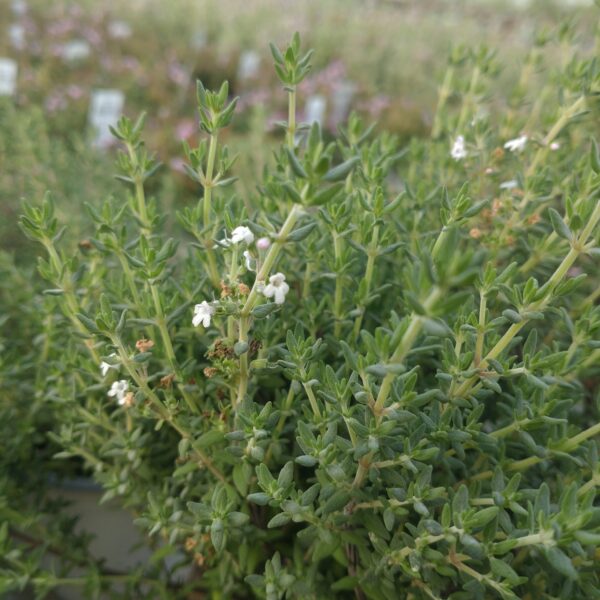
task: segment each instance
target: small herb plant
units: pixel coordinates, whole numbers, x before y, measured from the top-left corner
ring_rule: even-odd
[[[109,588],[116,597],[186,598],[196,589],[205,598],[356,598],[361,599],[592,598],[600,596],[600,529],[598,444],[599,288],[600,155],[589,131],[597,125],[600,78],[595,60],[572,58],[532,108],[523,109],[517,88],[503,117],[485,110],[497,65],[490,51],[455,52],[441,91],[432,137],[401,148],[391,135],[378,135],[353,115],[336,140],[325,140],[318,125],[297,122],[298,86],[311,68],[297,34],[285,50],[271,46],[275,68],[287,96],[289,109],[280,147],[251,197],[234,196],[235,160],[223,142],[236,110],[225,83],[218,91],[196,88],[202,139],[197,147],[185,147],[188,174],[198,187],[199,201],[177,214],[186,235],[166,240],[160,200],[146,196],[146,183],[159,166],[142,141],[144,120],[121,119],[114,132],[121,145],[118,166],[125,193],[100,205],[87,205],[91,232],[78,251],[61,243],[62,230],[48,195],[40,206],[26,204],[20,226],[46,249],[38,270],[51,285],[41,306],[47,375],[36,386],[57,417],[50,435],[63,457],[79,457],[109,498],[129,509],[151,544],[162,543],[150,563],[129,573],[109,573],[92,561],[81,576],[70,574],[71,555],[64,553],[61,573],[26,558],[27,540],[10,534],[19,524],[9,522],[2,538],[1,576],[5,590],[32,585],[40,596],[56,585],[80,585],[91,598]],[[176,584],[161,559],[179,550],[179,566],[190,568],[185,583]],[[455,75],[457,64],[472,64],[473,76],[465,82]]]

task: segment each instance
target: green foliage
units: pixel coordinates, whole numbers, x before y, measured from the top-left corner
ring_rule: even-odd
[[[354,114],[335,141],[326,141],[319,126],[296,126],[296,85],[308,70],[311,54],[302,53],[297,35],[285,52],[271,48],[289,103],[286,138],[253,194],[243,200],[229,193],[233,160],[220,141],[235,106],[224,83],[216,93],[198,84],[200,127],[208,137],[186,151],[189,177],[200,186],[198,203],[181,210],[177,240],[165,235],[165,212],[158,199],[147,198],[145,185],[158,165],[143,145],[143,121],[122,120],[114,132],[123,145],[117,162],[124,193],[88,207],[89,244],[77,252],[63,236],[51,196],[24,207],[20,228],[46,250],[37,267],[51,288],[10,309],[37,324],[44,357],[2,362],[2,377],[10,391],[7,415],[31,386],[41,413],[50,413],[50,447],[61,446],[57,458],[36,457],[42,467],[55,458],[78,459],[111,497],[132,511],[151,544],[159,540],[186,553],[181,565],[197,564],[201,574],[177,585],[158,559],[132,573],[110,574],[90,558],[84,576],[69,576],[74,564],[66,554],[60,562],[64,578],[43,567],[40,553],[22,560],[27,543],[5,526],[0,536],[2,590],[32,586],[40,597],[58,584],[83,585],[87,595],[110,589],[115,596],[185,597],[193,590],[226,598],[452,598],[593,598],[600,594],[597,554],[600,540],[598,437],[600,330],[598,247],[600,192],[596,142],[588,134],[597,125],[600,78],[595,59],[577,58],[553,71],[533,110],[515,101],[501,118],[487,110],[498,71],[493,53],[483,48],[454,58],[449,68],[470,64],[471,76],[445,79],[431,140],[414,140],[405,148],[391,135],[377,136]],[[13,515],[24,488],[10,473],[0,498],[8,528],[20,527]],[[62,529],[55,544],[67,545],[71,533]],[[31,428],[39,432],[41,414],[32,413]],[[459,107],[445,101],[455,94],[463,97]],[[10,443],[26,452],[23,435]]]

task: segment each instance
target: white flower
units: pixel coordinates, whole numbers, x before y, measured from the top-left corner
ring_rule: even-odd
[[[518,152],[523,150],[525,146],[528,139],[527,135],[522,135],[519,137],[508,141],[504,144],[504,148],[512,152]]]
[[[560,149],[560,143],[558,142],[552,142],[550,145],[550,149],[553,151],[558,151],[556,150]]]
[[[102,376],[105,377],[108,372],[111,368],[114,369],[118,369],[120,365],[116,364],[111,364],[105,361],[101,361],[100,368]],[[116,353],[112,353],[108,358],[113,358],[117,357]]]
[[[499,185],[500,189],[505,189],[509,190],[517,187],[518,185],[518,181],[516,180],[510,180],[504,182]]]
[[[254,235],[252,231],[248,227],[244,226],[237,226],[232,232],[231,243],[237,244],[241,242],[245,242],[247,244],[251,244],[254,240]]]
[[[274,297],[275,304],[283,304],[285,300],[285,296],[289,291],[289,286],[285,281],[285,276],[281,273],[277,273],[269,277],[269,283],[262,291],[263,295],[268,298]]]
[[[268,249],[271,243],[270,239],[267,237],[262,237],[257,240],[257,241],[256,245],[259,250],[263,250]]]
[[[459,135],[454,142],[453,146],[451,150],[451,157],[458,161],[467,157],[468,153],[465,148],[465,143],[464,136]]]
[[[244,251],[243,255],[245,259],[246,265],[247,270],[251,271],[255,271],[256,269],[256,260],[248,250],[247,250],[245,251]]]
[[[216,311],[216,307],[215,306],[216,302],[210,303],[204,301],[201,303],[195,305],[194,310],[194,315],[192,321],[194,328],[202,324],[206,328],[210,326],[212,316],[213,316]]]
[[[125,397],[128,390],[128,382],[125,380],[114,381],[108,393],[108,397],[116,397],[120,405],[123,405],[125,402]]]

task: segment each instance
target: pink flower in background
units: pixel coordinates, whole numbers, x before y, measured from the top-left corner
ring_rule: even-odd
[[[271,114],[267,119],[266,125],[266,129],[270,131],[277,129],[279,129],[278,123],[287,120],[287,113],[280,111],[276,111]]]
[[[176,127],[176,138],[179,140],[188,140],[196,132],[197,128],[194,119],[185,119],[180,121],[179,121]]]
[[[136,57],[132,56],[124,56],[121,61],[121,66],[125,69],[133,72],[137,71],[140,67],[140,62]]]
[[[177,85],[184,87],[188,85],[190,80],[190,76],[186,69],[179,62],[175,61],[171,61],[168,66],[168,76],[171,81]]]
[[[50,46],[49,51],[50,55],[54,57],[61,57],[63,53],[63,45],[61,44],[54,44]]]
[[[48,97],[45,102],[45,108],[48,113],[53,113],[58,111],[63,110],[67,107],[67,101],[63,94],[59,92],[55,92]]]
[[[321,89],[330,92],[334,90],[338,86],[342,85],[346,78],[346,67],[342,60],[334,60],[323,69],[306,78],[300,85],[302,92],[309,95],[314,94]]]
[[[101,45],[102,41],[102,37],[98,30],[91,27],[86,27],[83,31],[83,36],[88,42],[92,46],[97,47]]]
[[[53,37],[60,37],[64,36],[72,31],[76,29],[76,24],[74,20],[70,18],[63,18],[47,25],[45,30],[47,34]]]
[[[76,18],[80,18],[84,15],[83,10],[80,5],[74,4],[70,4],[68,8],[68,12],[70,16]]]
[[[22,20],[21,23],[25,31],[26,35],[28,35],[28,36],[32,34],[37,33],[38,29],[36,24],[34,20],[28,17]]]
[[[82,87],[78,85],[72,84],[67,87],[67,95],[73,100],[77,100],[83,97],[84,95],[84,91]]]
[[[33,70],[29,69],[24,69],[21,76],[21,80],[24,84],[25,82],[29,83],[35,81],[35,74]]]
[[[567,276],[570,277],[577,277],[582,274],[584,272],[582,268],[577,266],[572,266],[567,272]]]
[[[184,165],[186,164],[186,163],[184,159],[180,157],[175,157],[169,161],[169,165],[171,169],[177,172],[182,173],[186,173]]]
[[[241,112],[258,105],[265,105],[270,97],[269,90],[261,88],[260,89],[252,90],[242,94],[241,95],[236,108]]]
[[[390,106],[391,102],[388,96],[380,94],[380,95],[375,96],[366,102],[360,104],[360,108],[365,111],[369,113],[371,117],[377,117]]]
[[[115,63],[111,57],[105,55],[101,57],[100,62],[102,68],[107,71],[112,71],[115,65]]]

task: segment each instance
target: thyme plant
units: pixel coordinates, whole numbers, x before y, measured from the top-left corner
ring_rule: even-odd
[[[90,597],[108,589],[117,597],[187,598],[196,589],[206,598],[357,598],[361,599],[592,598],[600,596],[600,531],[598,439],[599,287],[600,155],[589,131],[598,126],[598,61],[576,57],[552,74],[537,106],[524,108],[522,90],[516,90],[505,115],[487,109],[498,64],[488,49],[456,52],[440,94],[432,139],[413,140],[407,148],[353,116],[335,139],[324,139],[318,124],[302,124],[296,119],[299,85],[311,67],[297,34],[285,50],[271,46],[275,68],[290,104],[280,147],[251,197],[234,196],[235,164],[224,142],[236,108],[226,83],[217,91],[196,88],[202,139],[197,147],[186,147],[187,172],[198,187],[198,202],[177,214],[186,235],[166,240],[160,200],[147,197],[146,183],[160,165],[143,143],[143,120],[121,119],[113,134],[121,143],[118,165],[123,194],[88,208],[90,233],[78,250],[60,243],[62,231],[49,194],[40,205],[25,204],[21,229],[45,249],[38,271],[50,284],[43,306],[46,373],[37,388],[58,417],[50,438],[63,458],[77,457],[106,493],[129,510],[157,553],[133,572],[114,574],[91,560],[83,575],[72,575],[69,552],[62,557],[62,572],[27,559],[28,542],[9,518],[3,532],[0,565],[4,590],[32,585],[40,596],[56,585],[81,585]],[[191,567],[183,584],[160,561],[178,550],[180,567]]]

